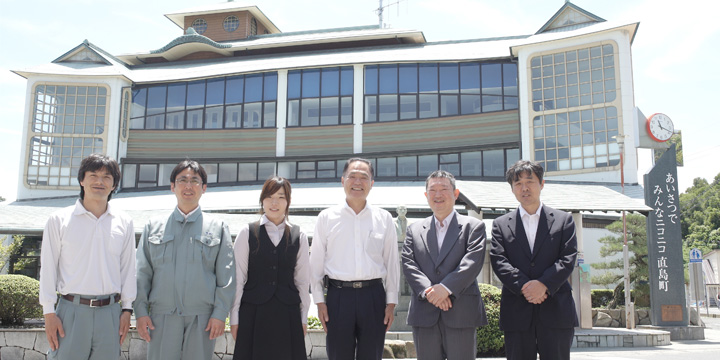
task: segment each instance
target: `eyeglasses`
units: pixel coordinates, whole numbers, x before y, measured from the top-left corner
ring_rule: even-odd
[[[189,184],[193,186],[198,186],[202,184],[202,183],[201,179],[197,178],[191,178],[189,179],[184,177],[182,178],[177,178],[174,182],[178,185],[184,186],[188,184]]]

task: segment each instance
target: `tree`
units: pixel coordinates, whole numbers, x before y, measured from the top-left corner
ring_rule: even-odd
[[[681,226],[684,248],[689,249],[694,247],[700,249],[705,253],[711,250],[720,248],[720,174],[718,174],[712,183],[708,183],[706,179],[696,178],[693,182],[693,186],[689,188],[682,194],[680,194]]]
[[[14,262],[13,267],[14,272],[21,270],[30,263],[33,261],[29,259],[18,259],[17,257],[21,255],[22,247],[25,237],[20,235],[13,235],[13,240],[10,245],[3,245],[7,237],[5,236],[0,239],[0,273],[6,270],[10,273],[10,264]]]
[[[6,201],[5,200],[5,198],[1,196],[0,197],[0,202]]]
[[[648,264],[648,257],[646,227],[646,217],[639,214],[628,214],[626,216],[629,257],[629,271],[630,281],[633,285],[636,302],[639,306],[649,305]],[[594,269],[605,270],[602,274],[591,277],[592,283],[605,286],[617,284],[615,288],[615,292],[624,287],[623,258],[600,263],[590,264]],[[615,235],[606,236],[598,240],[601,244],[600,255],[604,258],[610,257],[623,253],[623,245],[624,241],[622,220],[610,224],[606,228]],[[613,308],[618,306],[616,301],[611,301],[609,307]]]

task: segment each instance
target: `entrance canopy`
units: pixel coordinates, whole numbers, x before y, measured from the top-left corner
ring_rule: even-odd
[[[549,206],[569,212],[615,212],[626,211],[646,213],[652,209],[644,205],[643,200],[627,196],[609,187],[598,185],[560,184],[546,184],[542,192],[542,201]],[[200,201],[203,210],[214,213],[228,223],[232,234],[236,235],[243,225],[259,219],[261,185],[209,188]],[[75,197],[21,201],[0,206],[0,234],[41,235],[48,217],[60,208],[73,205],[77,201]],[[339,182],[326,183],[294,183],[290,209],[290,221],[301,226],[310,237],[314,230],[316,215],[323,209],[343,202],[345,197],[344,190]],[[417,181],[401,182],[376,182],[368,198],[369,203],[394,212],[401,204],[408,209],[409,223],[418,218],[430,215],[431,211],[424,196],[425,183]],[[466,209],[478,212],[504,212],[517,208],[518,204],[507,183],[486,181],[458,181],[457,186],[460,191],[457,209]],[[145,223],[152,217],[166,215],[176,207],[176,196],[169,190],[142,192],[127,192],[115,194],[111,202],[112,206],[126,211],[133,219],[136,233],[141,233]],[[642,194],[642,188],[636,185],[628,187],[631,194]]]

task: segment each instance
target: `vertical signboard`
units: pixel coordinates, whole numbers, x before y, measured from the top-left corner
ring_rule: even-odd
[[[645,204],[652,208],[647,218],[647,232],[649,279],[652,317],[652,324],[658,326],[688,326],[688,321],[685,294],[684,271],[680,219],[679,196],[677,177],[676,149],[674,144],[661,157],[650,172],[644,175],[645,197]]]

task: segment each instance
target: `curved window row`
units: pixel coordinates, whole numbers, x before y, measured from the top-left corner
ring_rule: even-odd
[[[393,180],[400,178],[411,180],[424,180],[432,171],[440,169],[449,171],[458,177],[473,178],[503,178],[507,168],[521,158],[519,148],[507,148],[461,152],[450,152],[439,154],[426,154],[368,158],[374,164],[376,180]],[[226,184],[261,182],[275,174],[294,180],[309,180],[332,181],[341,177],[344,165],[348,156],[341,159],[266,162],[203,162],[202,164],[208,174],[208,184]],[[130,164],[125,163],[123,167],[123,189],[169,186],[169,175],[176,164],[160,164],[156,163]]]
[[[134,88],[131,112],[131,129],[211,129],[234,128],[274,128],[276,116],[277,80],[277,72],[259,73],[195,81],[166,84]]]
[[[602,107],[592,109],[537,116],[533,120],[533,131],[534,159],[542,164],[547,171],[577,170],[618,165],[620,160],[619,146],[614,137],[618,135],[618,116],[616,107]]]
[[[490,63],[468,62],[466,63],[423,63],[372,65],[365,67],[364,111],[366,123],[429,118],[483,113],[514,109],[518,109],[517,65],[513,63]]]
[[[334,67],[329,68],[294,70],[288,72],[288,86],[287,90],[288,102],[288,127],[348,124],[353,123],[352,114],[353,103],[352,99],[353,91],[353,67]]]

